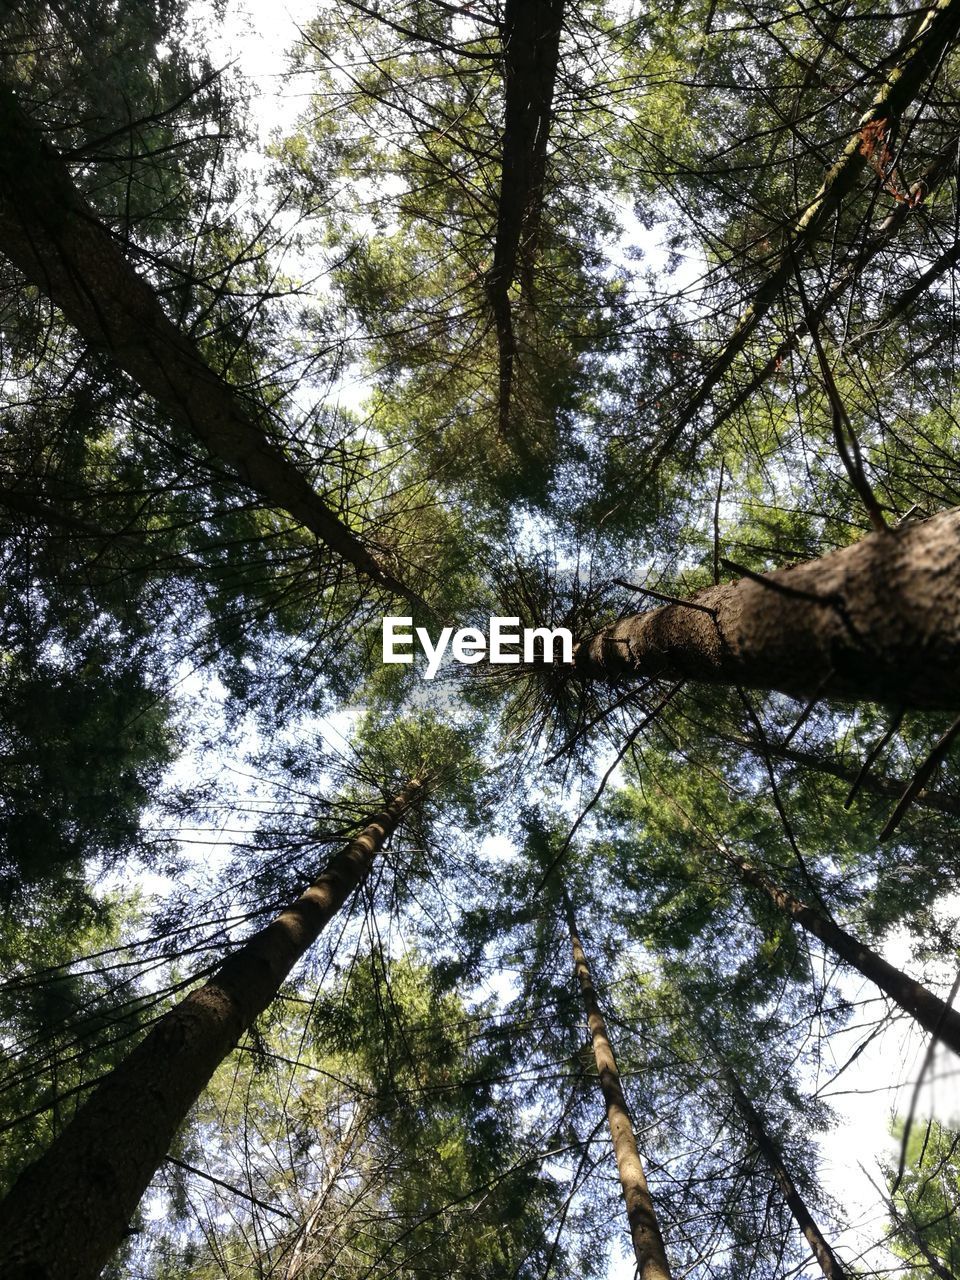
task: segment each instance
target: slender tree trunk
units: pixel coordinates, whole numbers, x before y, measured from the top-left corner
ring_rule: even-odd
[[[845,931],[826,916],[775,884],[760,870],[719,845],[718,851],[737,871],[743,881],[762,891],[775,908],[817,937],[835,954],[876,985],[928,1032],[956,1053],[960,1055],[960,1014],[920,983],[890,964],[870,948]]]
[[[859,542],[814,561],[704,589],[689,600],[629,616],[579,644],[573,668],[580,677],[619,680],[658,677],[776,690],[805,699],[816,696],[893,703],[912,708],[960,709],[960,509],[952,509],[927,520],[869,534]]]
[[[588,1023],[601,1091],[605,1104],[637,1265],[639,1280],[672,1280],[657,1217],[640,1159],[633,1125],[622,1088],[619,1072],[588,964],[582,946],[571,901],[564,885],[563,900],[572,948],[575,970]]]
[[[6,86],[0,86],[0,251],[63,312],[84,338],[102,349],[173,417],[185,424],[212,454],[234,469],[242,481],[273,506],[286,511],[358,572],[421,608],[422,603],[324,502],[258,420],[264,410],[244,404],[239,392],[208,366],[197,345],[171,322],[149,282],[137,274],[74,183],[65,161],[47,142]]]
[[[844,345],[844,356],[851,356],[876,335],[892,330],[894,321],[912,306],[914,302],[938,280],[960,262],[960,240],[956,240],[954,244],[937,256],[915,281],[889,302],[885,310],[876,321]]]
[[[890,1214],[903,1234],[922,1254],[932,1274],[943,1280],[958,1280],[956,1273],[949,1269],[942,1260],[935,1255],[924,1239],[922,1225],[909,1222],[899,1209],[893,1199],[885,1197],[886,1204]]]
[[[367,1109],[363,1104],[357,1103],[343,1136],[319,1186],[310,1198],[302,1225],[297,1232],[290,1254],[283,1272],[283,1280],[300,1280],[307,1272],[310,1262],[310,1251],[320,1218],[333,1185],[341,1175],[357,1143],[368,1118]]]
[[[700,1023],[700,1028],[716,1059],[739,1111],[763,1159],[774,1176],[795,1221],[810,1246],[826,1280],[849,1280],[849,1273],[838,1260],[796,1186],[785,1164],[777,1144],[767,1130],[762,1117],[744,1091],[737,1077],[708,1031]]]
[[[218,1066],[274,998],[285,978],[352,892],[365,879],[380,849],[422,792],[424,783],[415,779],[346,846],[298,900],[225,960],[213,978],[167,1013],[118,1067],[104,1080],[44,1155],[24,1171],[0,1206],[0,1274],[4,1280],[93,1280],[125,1238],[130,1219],[188,1112]]]
[[[799,216],[774,264],[754,293],[753,298],[737,322],[728,341],[712,361],[695,392],[682,411],[678,425],[658,452],[658,458],[670,450],[684,428],[706,404],[714,388],[731,366],[757,326],[780,296],[798,260],[816,233],[827,223],[857,182],[870,157],[868,128],[872,125],[886,126],[887,131],[896,125],[929,76],[936,70],[946,49],[956,40],[960,25],[960,0],[938,0],[927,12],[878,91],[869,109],[862,115],[842,152],[828,171],[819,190]]]
[[[957,140],[954,136],[929,165],[907,193],[910,199],[897,203],[854,257],[844,264],[819,301],[811,309],[811,319],[819,323],[824,319],[850,286],[858,280],[871,261],[894,241],[905,223],[956,165]],[[781,341],[759,369],[750,376],[740,379],[733,395],[711,414],[710,429],[712,435],[739,409],[743,407],[763,384],[779,370],[785,358],[798,348],[802,339],[811,332],[805,318]],[[892,305],[894,314],[899,314],[937,276],[932,267]],[[870,334],[885,327],[891,317],[888,311],[883,321],[844,344],[845,351],[859,347]],[[936,261],[941,263],[946,254]]]

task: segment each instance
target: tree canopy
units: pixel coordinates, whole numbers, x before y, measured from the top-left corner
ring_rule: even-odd
[[[960,816],[960,461],[957,384],[960,245],[960,0],[928,3],[588,0],[315,0],[297,25],[266,5],[209,0],[27,3],[0,9],[0,952],[0,1273],[12,1280],[259,1279],[770,1280],[959,1274],[960,1098],[929,1111],[960,1050],[957,822]],[[542,648],[492,662],[475,636],[449,643],[439,664],[383,661],[385,617],[427,636],[539,629]],[[893,1126],[879,1160],[850,1140],[843,1097],[876,1086]],[[220,53],[240,20],[282,61],[272,124],[255,65]]]

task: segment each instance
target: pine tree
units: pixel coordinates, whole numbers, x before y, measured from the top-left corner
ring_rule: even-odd
[[[879,13],[863,5],[766,8],[724,0],[655,5],[342,0],[310,16],[290,57],[301,118],[257,155],[241,79],[206,56],[195,19],[223,11],[166,0],[56,6],[36,1],[5,15],[0,41],[0,534],[0,877],[9,978],[0,985],[5,1273],[209,1278],[221,1274],[600,1278],[627,1222],[642,1273],[776,1280],[818,1266],[951,1274],[952,1134],[929,1127],[878,1194],[890,1242],[822,1193],[816,1144],[837,1122],[822,1101],[826,1081],[905,1011],[933,1039],[960,1046],[948,972],[956,957],[958,643],[956,361],[958,0]],[[380,660],[380,619],[388,609],[457,628],[500,615],[574,632],[573,664],[444,665],[433,683]],[[349,863],[373,794],[386,800],[427,761],[427,809],[399,796],[346,881],[299,893],[337,847]],[[403,807],[404,848],[372,856]],[[914,952],[902,969],[883,960],[894,934]]]

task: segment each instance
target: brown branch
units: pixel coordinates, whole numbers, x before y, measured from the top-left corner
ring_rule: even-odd
[[[270,1204],[213,1175],[169,1154],[165,1158],[167,1162],[189,1173],[197,1176],[271,1213],[283,1216],[292,1221],[296,1221],[295,1216],[286,1210]]]
[[[939,767],[960,731],[960,717],[958,717],[935,745],[904,792],[878,838],[880,842],[884,842],[892,836],[906,812],[935,770]]]
[[[742,313],[725,345],[714,357],[694,394],[687,401],[673,430],[657,450],[656,463],[668,455],[685,428],[706,405],[714,388],[729,370],[751,336],[781,294],[791,274],[794,260],[805,252],[816,235],[853,190],[868,160],[863,150],[864,131],[881,119],[893,126],[913,100],[928,77],[933,73],[960,29],[960,0],[938,0],[920,21],[899,59],[892,67],[869,108],[858,121],[846,145],[828,171],[822,185],[786,235],[784,245],[772,269],[757,287],[750,303]]]

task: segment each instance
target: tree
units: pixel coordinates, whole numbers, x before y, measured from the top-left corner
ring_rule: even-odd
[[[957,1197],[956,1153],[957,1135],[951,1128],[931,1119],[925,1126],[918,1126],[908,1134],[901,1122],[895,1126],[895,1135],[905,1142],[904,1167],[900,1171],[886,1170],[889,1189],[888,1205],[894,1229],[897,1233],[896,1253],[908,1261],[908,1277],[932,1274],[946,1280],[956,1275],[960,1261],[956,1236],[952,1225]]]
[[[549,1223],[558,1210],[562,1187],[542,1168],[550,1156],[497,1081],[504,1068],[502,1049],[428,967],[415,959],[391,961],[373,952],[358,954],[350,972],[318,1000],[312,1022],[324,1024],[322,1040],[298,1020],[296,1006],[280,1004],[260,1044],[242,1059],[237,1079],[208,1094],[194,1121],[181,1164],[169,1169],[168,1198],[179,1206],[166,1243],[151,1242],[138,1261],[153,1274],[190,1266],[195,1274],[215,1273],[218,1258],[229,1257],[231,1267],[260,1269],[286,1277],[313,1275],[327,1268],[349,1278],[382,1268],[421,1278],[444,1270],[485,1277],[515,1271],[523,1277],[541,1275],[547,1257]],[[256,1113],[261,1142],[243,1154],[243,1123]],[[577,1266],[560,1255],[552,1259],[559,1275],[578,1275]],[[206,1240],[188,1229],[201,1216]],[[243,1186],[254,1188],[256,1201],[244,1198]]]
[[[745,882],[760,889],[777,909],[798,922],[818,937],[840,957],[877,985],[934,1036],[939,1038],[956,1052],[960,1053],[960,1014],[922,985],[897,969],[837,925],[826,915],[814,909],[772,883],[756,868],[732,854],[723,853]]]
[[[10,1275],[97,1276],[123,1238],[130,1217],[188,1111],[218,1065],[274,997],[285,977],[356,887],[366,879],[375,857],[421,794],[425,783],[414,778],[341,852],[295,903],[219,965],[213,977],[160,1019],[132,1053],[100,1085],[41,1160],[28,1167],[3,1202],[5,1267]],[[59,1214],[59,1225],[51,1231],[53,1213]]]
[[[287,511],[360,572],[415,604],[419,598],[395,578],[323,501],[262,428],[258,427],[229,384],[210,369],[189,337],[180,332],[164,312],[148,283],[138,276],[84,202],[61,159],[50,149],[7,87],[0,98],[2,150],[0,156],[7,198],[0,216],[0,240],[7,256],[40,288],[46,292],[87,339],[106,348],[121,367],[192,429],[215,457],[222,457],[252,488]]]
[[[633,1125],[623,1092],[619,1073],[589,966],[584,953],[574,912],[568,893],[562,888],[563,904],[570,936],[576,974],[588,1023],[598,1079],[604,1102],[624,1197],[638,1271],[641,1280],[670,1280],[670,1271],[658,1222],[637,1148]]]
[[[733,1096],[736,1105],[757,1147],[775,1179],[799,1228],[807,1240],[826,1280],[841,1280],[849,1274],[837,1258],[795,1184],[774,1139],[768,1131],[761,1115],[744,1091],[735,1074],[723,1057],[719,1047],[709,1034],[704,1031],[705,1040],[718,1061],[718,1066]]]
[[[956,640],[950,603],[958,595],[958,514],[949,511],[929,521],[875,533],[853,546],[816,561],[706,589],[691,599],[623,619],[580,644],[574,663],[579,676],[614,679],[654,677],[720,682],[752,688],[776,689],[796,697],[866,698],[904,706],[956,709],[960,695],[951,683],[956,669]]]
[[[641,1268],[704,1280],[775,1279],[877,1257],[876,1269],[950,1271],[950,1147],[909,1151],[886,1196],[890,1245],[823,1192],[817,1143],[837,1122],[822,1100],[837,1072],[846,1088],[870,1040],[904,1015],[957,1048],[956,1015],[942,973],[957,957],[957,545],[960,475],[956,453],[958,0],[878,12],[859,1],[773,8],[727,0],[585,4],[335,0],[307,17],[282,87],[303,114],[258,150],[255,93],[204,54],[201,23],[222,18],[219,5],[48,3],[21,4],[0,33],[0,533],[0,776],[6,981],[0,985],[0,1124],[9,1139],[3,1224],[8,1271],[91,1275],[114,1249],[108,1279],[265,1275],[598,1277],[629,1226]],[[401,600],[424,623],[484,628],[490,614],[569,629],[579,643],[572,664],[444,665],[433,682],[380,660],[380,615]],[[431,793],[404,808],[403,845],[364,852],[347,883],[302,892],[337,848],[348,863],[374,796],[387,803],[427,762]],[[885,962],[891,937],[910,944],[909,961]]]

